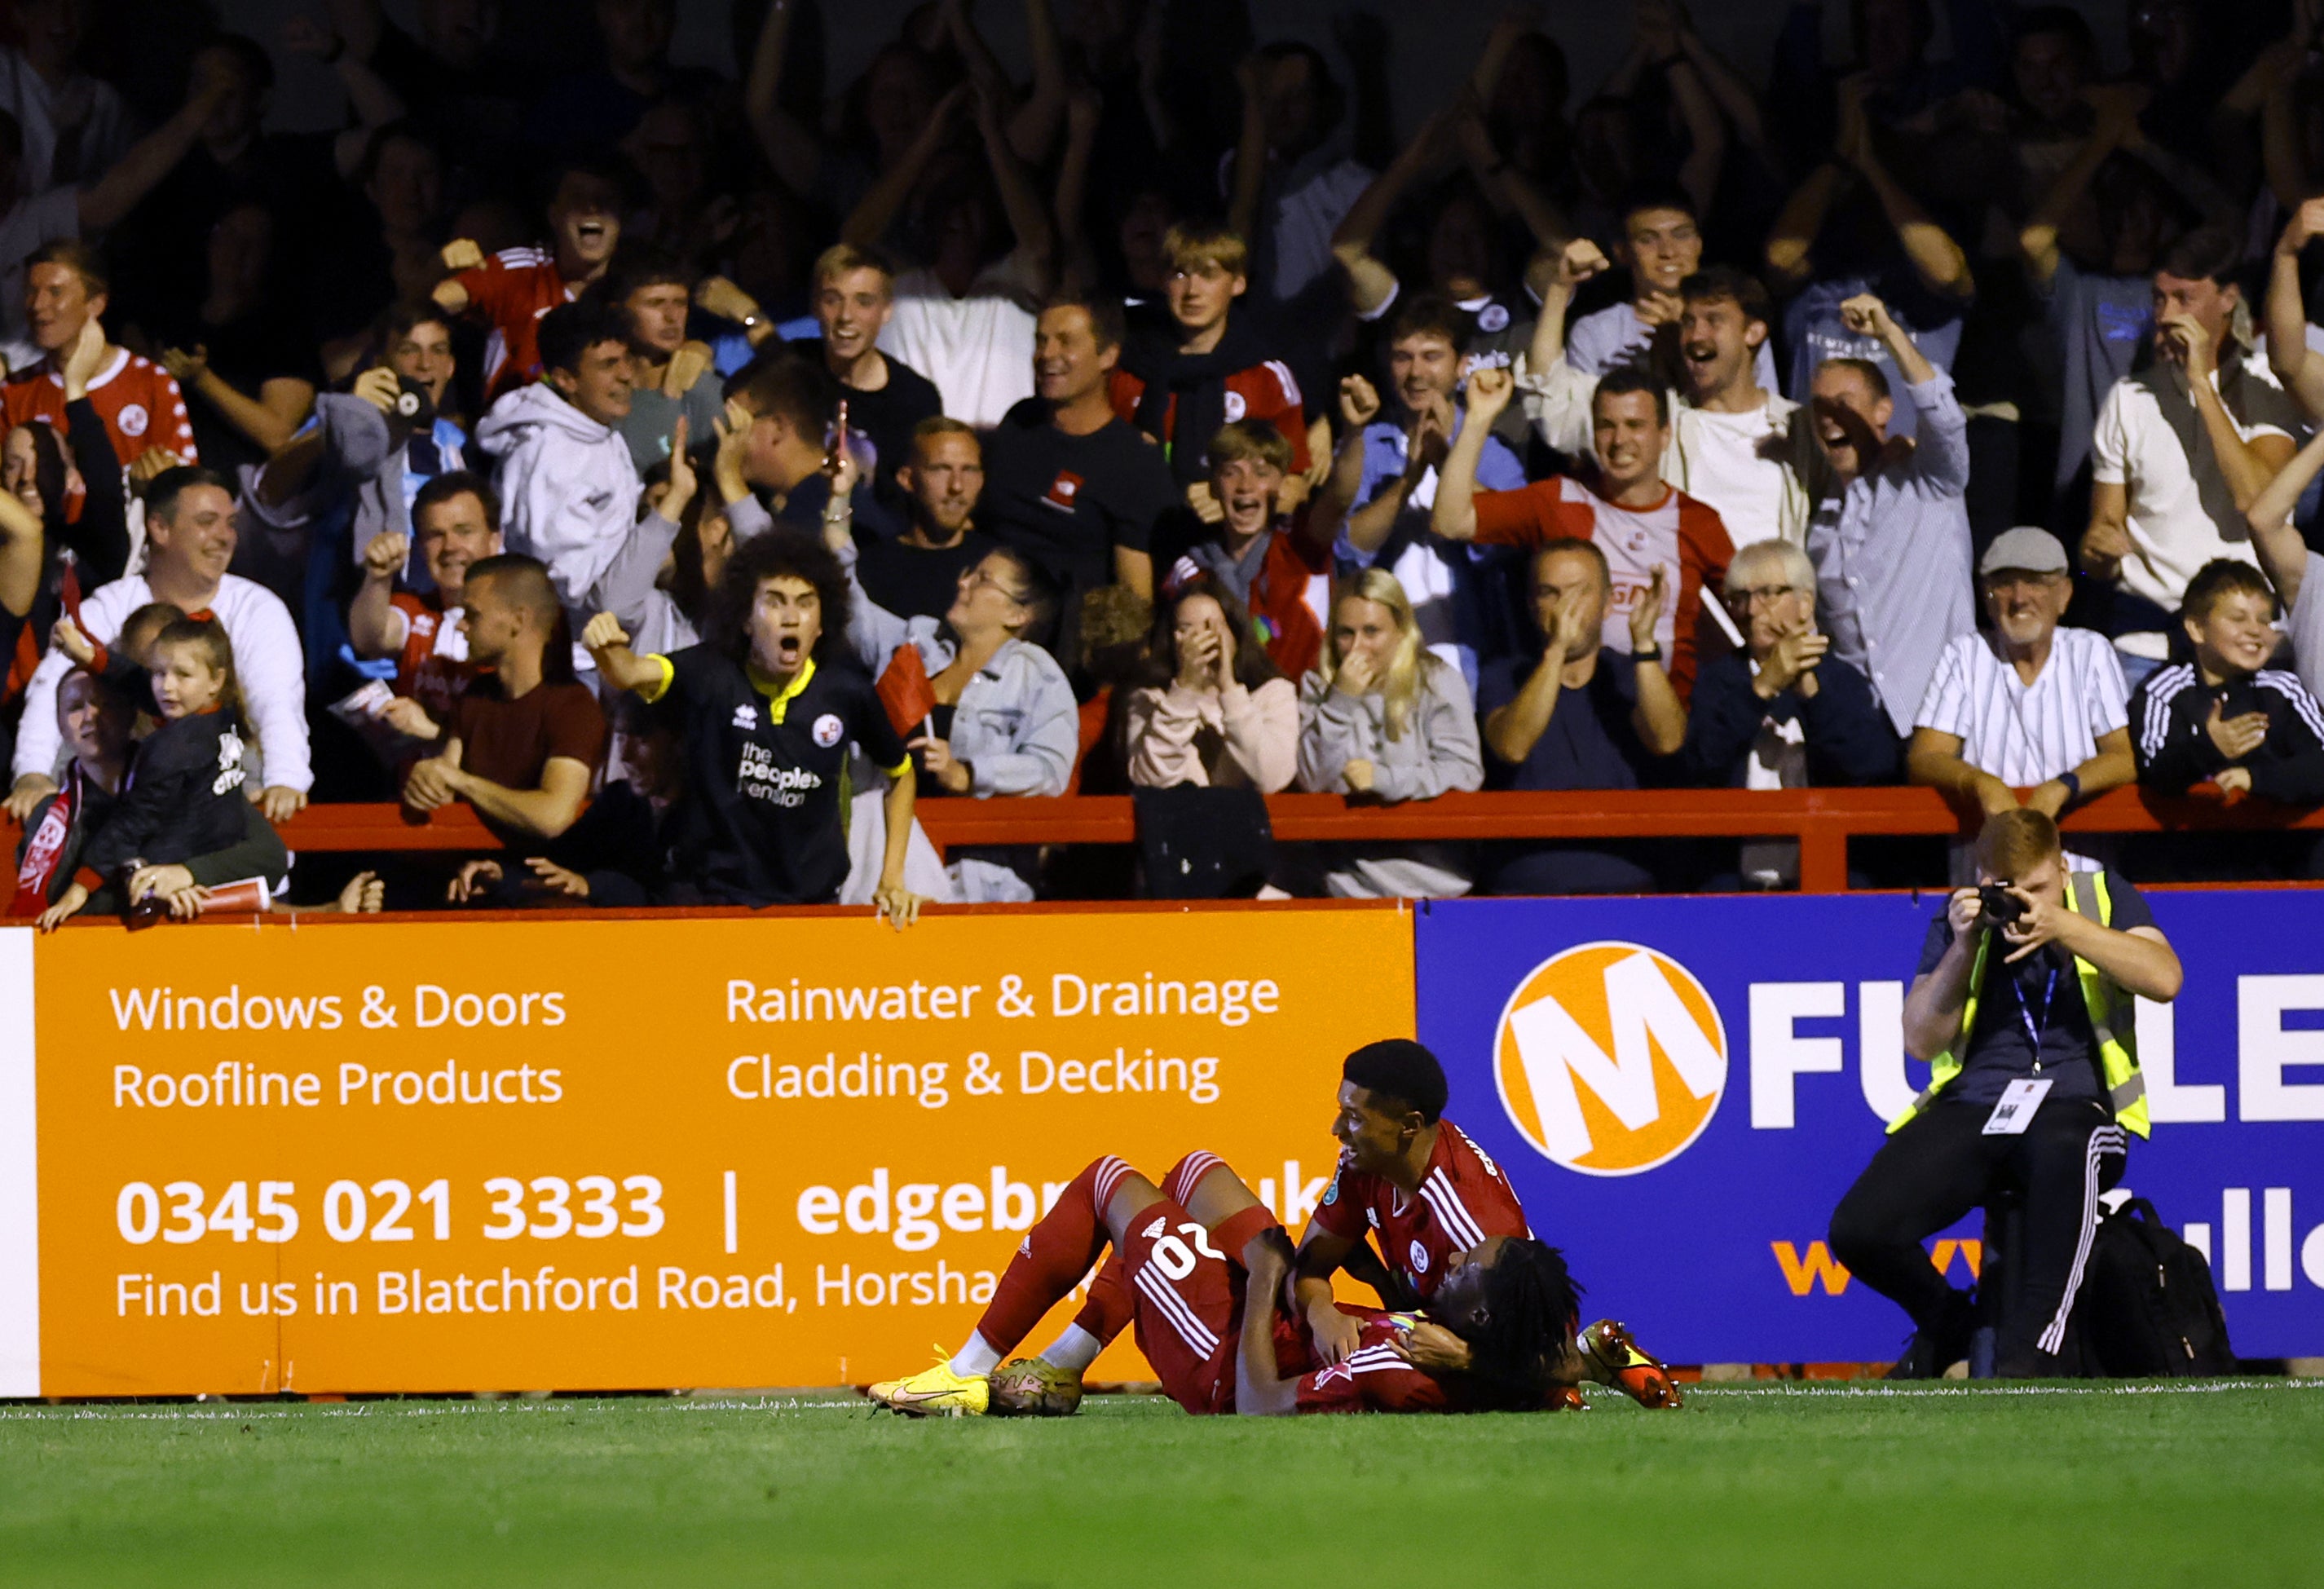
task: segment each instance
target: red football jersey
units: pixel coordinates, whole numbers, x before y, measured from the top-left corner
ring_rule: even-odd
[[[414,699],[440,723],[447,720],[452,707],[481,670],[467,661],[466,639],[459,629],[456,617],[443,611],[440,596],[396,592],[391,604],[406,618],[406,636],[398,657],[394,692]]]
[[[1361,1321],[1357,1349],[1342,1363],[1314,1366],[1298,1380],[1296,1409],[1300,1414],[1445,1412],[1464,1410],[1454,1386],[1433,1378],[1399,1357],[1392,1346],[1407,1333],[1418,1316],[1408,1313],[1390,1314],[1339,1303],[1340,1309]],[[1284,1344],[1278,1327],[1278,1372],[1283,1372]]]
[[[541,371],[536,328],[540,319],[575,296],[565,283],[549,252],[534,246],[503,250],[476,269],[461,273],[456,279],[468,296],[468,311],[487,320],[493,329],[487,344],[485,365],[488,401],[538,378]]]
[[[1683,699],[1689,698],[1699,651],[1699,627],[1705,616],[1705,592],[1716,593],[1734,550],[1717,511],[1673,487],[1652,507],[1629,508],[1609,502],[1577,478],[1554,476],[1513,490],[1475,494],[1476,539],[1480,543],[1531,546],[1564,536],[1592,540],[1608,559],[1613,597],[1607,608],[1600,641],[1610,649],[1629,651],[1629,618],[1658,564],[1669,568],[1678,585],[1658,620],[1656,633],[1674,686]]]
[[[1382,1176],[1341,1169],[1312,1215],[1314,1223],[1336,1236],[1360,1242],[1370,1232],[1388,1267],[1402,1275],[1415,1295],[1425,1300],[1437,1289],[1451,1254],[1474,1246],[1488,1236],[1527,1237],[1531,1233],[1517,1194],[1491,1159],[1448,1120],[1440,1121],[1437,1140],[1417,1196],[1410,1196]]]
[[[165,448],[190,465],[199,460],[182,393],[175,381],[160,365],[119,348],[102,372],[89,382],[88,399],[104,420],[119,461],[125,467],[153,447]],[[42,365],[11,377],[0,390],[0,414],[8,429],[37,419],[51,424],[61,438],[67,430],[66,403],[61,376]]]
[[[1290,473],[1304,474],[1309,467],[1306,427],[1299,387],[1287,365],[1270,359],[1225,376],[1224,418],[1230,423],[1250,418],[1272,423],[1289,441],[1295,457]],[[1146,388],[1143,379],[1117,366],[1110,377],[1109,397],[1117,414],[1126,421],[1135,424],[1138,407]],[[1176,437],[1176,398],[1174,393],[1166,405],[1161,439],[1174,448],[1182,443],[1206,450],[1211,438]]]

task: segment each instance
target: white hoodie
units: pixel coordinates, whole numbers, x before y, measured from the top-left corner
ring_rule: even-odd
[[[637,525],[642,486],[627,444],[617,431],[596,422],[544,383],[512,390],[496,402],[476,430],[477,445],[499,460],[498,486],[503,501],[503,537],[507,550],[531,556],[547,565],[551,581],[576,624],[586,618],[590,589],[611,565]]]

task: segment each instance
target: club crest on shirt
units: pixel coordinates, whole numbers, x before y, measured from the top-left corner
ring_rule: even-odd
[[[836,715],[825,713],[817,718],[812,727],[812,735],[818,747],[828,749],[838,743],[844,731],[843,722]]]
[[[1244,418],[1247,412],[1247,403],[1243,395],[1231,390],[1224,393],[1222,410],[1225,420],[1230,423],[1239,421]]]
[[[1409,1243],[1408,1257],[1412,1271],[1416,1274],[1425,1274],[1429,1269],[1430,1261],[1428,1251],[1421,1242],[1416,1239]]]
[[[245,775],[242,762],[244,746],[235,731],[228,729],[220,735],[217,745],[218,771],[212,786],[212,795],[222,795],[244,783]]]
[[[149,428],[150,417],[145,406],[130,402],[123,406],[117,414],[116,422],[123,434],[132,438],[142,437]]]
[[[1477,322],[1480,329],[1488,334],[1499,333],[1510,324],[1510,312],[1507,307],[1498,302],[1487,304],[1480,312]]]
[[[1059,511],[1070,513],[1076,509],[1079,491],[1085,483],[1083,477],[1071,471],[1060,471],[1042,500],[1045,505]]]

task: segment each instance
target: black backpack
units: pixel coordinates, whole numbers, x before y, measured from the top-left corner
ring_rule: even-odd
[[[2237,1367],[2207,1259],[2163,1222],[2150,1202],[2135,1196],[2101,1218],[2095,1234],[2089,1273],[2075,1314],[2098,1372],[2109,1377],[2203,1377],[2233,1374]]]

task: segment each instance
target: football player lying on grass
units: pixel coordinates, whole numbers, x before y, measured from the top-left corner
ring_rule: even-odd
[[[1576,1342],[1576,1297],[1558,1252],[1536,1240],[1497,1236],[1454,1254],[1425,1314],[1397,1314],[1351,1307],[1360,1340],[1343,1362],[1324,1362],[1287,1293],[1293,1252],[1287,1235],[1244,1182],[1216,1156],[1199,1152],[1179,1161],[1159,1187],[1112,1156],[1089,1164],[1033,1229],[1001,1279],[968,1349],[912,1377],[870,1386],[868,1395],[890,1409],[912,1415],[1070,1414],[1081,1400],[1078,1372],[1036,1358],[991,1367],[1112,1248],[1132,1307],[1136,1340],[1169,1396],[1189,1413],[1443,1412],[1578,1407],[1577,1381],[1612,1382],[1616,1363],[1598,1344],[1627,1335],[1595,1325]],[[1465,1368],[1442,1367],[1455,1347]]]

